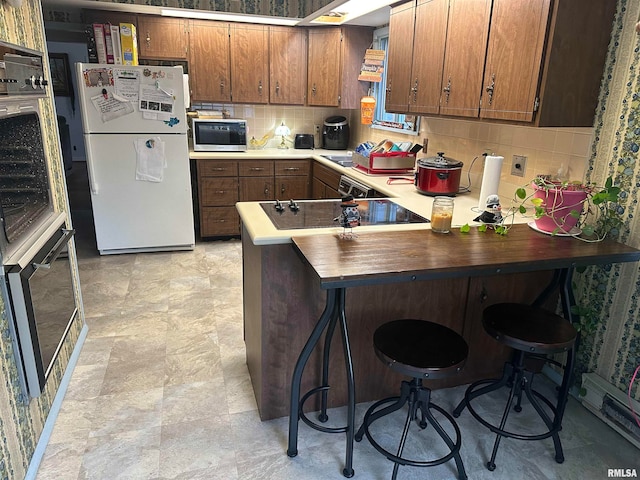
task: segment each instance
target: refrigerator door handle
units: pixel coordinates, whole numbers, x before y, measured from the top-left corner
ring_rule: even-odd
[[[92,152],[90,147],[87,143],[86,153],[87,157],[86,159],[88,176],[90,191],[92,195],[98,195],[99,187],[98,189],[98,184],[95,179],[95,176],[93,171],[92,158]],[[87,138],[85,136],[85,142],[87,142]]]

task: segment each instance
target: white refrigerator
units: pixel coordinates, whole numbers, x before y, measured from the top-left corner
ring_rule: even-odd
[[[82,117],[89,183],[98,249],[101,255],[107,254],[193,249],[195,241],[183,75],[182,67],[131,66],[76,63],[80,108]]]

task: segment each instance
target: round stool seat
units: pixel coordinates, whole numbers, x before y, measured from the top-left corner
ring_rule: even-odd
[[[565,351],[572,347],[576,340],[577,332],[569,321],[551,312],[525,304],[507,303],[500,303],[486,308],[483,312],[483,325],[486,332],[501,343],[521,351],[540,353],[544,354]]]
[[[454,331],[447,327],[429,321],[410,319],[402,319],[389,322],[380,326],[375,332],[373,338],[374,348],[377,355],[389,368],[400,373],[417,378],[440,378],[448,376],[460,370],[465,363],[468,353],[468,346],[464,339]]]

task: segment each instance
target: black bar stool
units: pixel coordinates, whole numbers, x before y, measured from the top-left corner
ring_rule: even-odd
[[[555,450],[555,460],[559,463],[565,461],[558,432],[562,429],[562,420],[568,396],[574,360],[574,346],[577,335],[575,328],[565,319],[551,312],[525,304],[504,303],[492,305],[483,311],[483,326],[486,332],[499,342],[515,349],[512,360],[506,363],[501,379],[481,380],[469,386],[463,399],[453,412],[453,416],[457,418],[466,407],[476,420],[497,435],[491,457],[486,466],[491,471],[496,470],[495,459],[502,436],[522,440],[540,440],[552,437]],[[567,356],[562,383],[558,392],[556,404],[531,387],[536,373],[526,369],[525,362],[529,357],[542,358],[546,362],[561,364],[545,357],[546,355],[567,351]],[[505,427],[512,406],[517,413],[522,411],[522,392],[546,425],[547,431],[540,434],[530,434],[508,431]],[[481,417],[472,406],[471,400],[499,389],[505,386],[510,388],[508,399],[499,426],[494,425]],[[543,404],[547,406],[549,411],[544,410]],[[548,411],[554,415],[552,419]]]
[[[461,439],[460,431],[454,419],[442,408],[432,403],[430,399],[431,390],[423,386],[422,381],[447,377],[455,374],[462,369],[468,354],[468,347],[464,339],[454,331],[442,325],[422,320],[405,319],[389,322],[379,327],[375,332],[373,338],[374,348],[377,355],[388,367],[399,373],[412,377],[412,381],[402,381],[400,396],[387,398],[373,404],[366,412],[362,425],[356,434],[355,440],[360,442],[365,434],[372,446],[394,463],[392,479],[396,479],[399,465],[407,465],[419,467],[428,467],[442,464],[453,458],[457,467],[459,480],[463,480],[467,478],[460,455]],[[447,455],[433,460],[421,461],[402,457],[410,425],[413,419],[423,431],[430,424],[446,444],[450,451]],[[408,412],[396,455],[381,446],[372,436],[369,429],[373,422],[402,408],[408,404]],[[450,422],[455,431],[455,442],[447,433],[433,415],[431,410],[436,410]],[[390,404],[383,408],[378,408],[386,404]]]

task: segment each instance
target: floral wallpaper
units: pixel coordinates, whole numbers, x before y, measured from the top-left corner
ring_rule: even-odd
[[[20,387],[9,330],[9,320],[5,298],[0,295],[0,370],[3,381],[0,385],[0,479],[9,480],[24,478],[59,386],[84,323],[82,310],[72,326],[68,334],[41,396],[25,405]],[[0,2],[0,40],[19,45],[43,52],[46,59],[46,47],[40,2],[36,0],[24,0],[20,8],[12,8],[5,2]],[[68,212],[69,210],[53,99],[49,97],[39,101],[45,137],[49,174],[52,181],[52,195],[56,211]],[[77,298],[80,298],[79,285],[75,249],[71,248],[69,253],[73,264]],[[70,224],[70,219],[67,215],[67,223]]]
[[[635,30],[635,25],[640,17],[640,2],[629,0],[619,0],[616,18],[601,90],[595,126],[594,140],[586,179],[602,185],[608,176],[613,176],[614,180],[626,193],[621,196],[619,207],[624,216],[624,226],[619,233],[618,240],[636,248],[640,248],[640,212],[637,195],[640,184],[640,163],[637,158],[640,147],[640,37]],[[628,390],[631,377],[640,363],[640,268],[638,264],[615,264],[597,268],[593,267],[575,277],[576,285],[575,291],[578,304],[591,306],[599,315],[599,326],[595,334],[583,337],[579,354],[580,370],[585,371],[594,371],[624,392]],[[632,393],[636,399],[640,399],[640,381],[634,385]]]
[[[332,0],[247,0],[243,1],[231,0],[96,0],[107,3],[121,3],[165,7],[237,13],[299,18],[303,18],[329,4]],[[54,13],[46,12],[45,18],[57,21],[72,21],[64,11],[59,11],[53,6]]]

